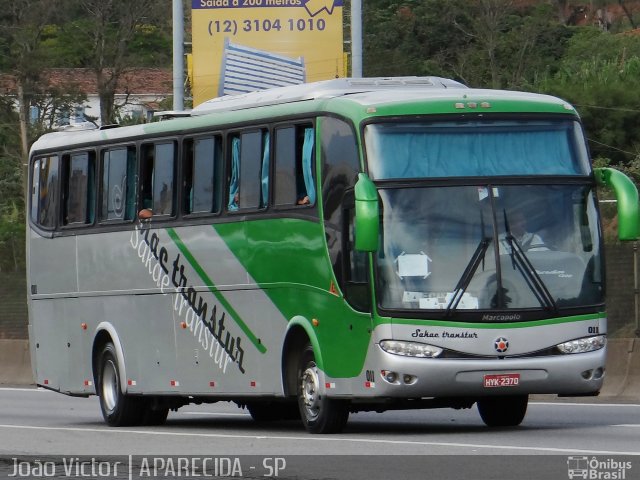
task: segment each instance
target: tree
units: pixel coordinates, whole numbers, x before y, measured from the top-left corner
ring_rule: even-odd
[[[640,150],[640,133],[637,129],[640,119],[640,38],[628,35],[612,35],[594,28],[583,28],[570,39],[567,51],[556,74],[541,77],[534,87],[538,90],[565,98],[576,106],[580,112],[587,131],[592,155],[616,166],[628,169],[632,176],[640,180],[633,162],[637,163]]]
[[[367,4],[364,13],[365,24],[364,28],[365,38],[364,59],[366,75],[438,75],[457,79],[470,86],[504,88],[524,88],[532,84],[541,71],[554,70],[558,60],[562,57],[572,31],[558,21],[553,5],[545,3],[516,8],[510,0],[453,0],[446,2],[437,0],[411,1],[376,0]]]
[[[22,171],[23,157],[21,153],[20,140],[17,115],[13,108],[13,103],[11,99],[3,98],[0,102],[0,253],[0,271],[17,271],[24,267],[25,242],[23,180]]]
[[[363,6],[364,36],[364,72],[366,76],[411,75],[432,75],[455,76],[453,66],[456,61],[456,53],[465,49],[469,43],[469,39],[462,36],[451,26],[455,21],[465,21],[460,19],[460,12],[464,11],[465,2],[461,0],[453,0],[446,2],[438,0],[417,0],[401,2],[391,0],[372,0]]]
[[[166,35],[162,35],[164,25],[153,25],[155,21],[168,21],[167,12],[171,12],[170,0],[74,0],[73,6],[82,16],[66,25],[62,31],[81,47],[85,55],[70,55],[82,66],[91,68],[96,75],[102,124],[114,123],[116,119],[115,95],[119,80],[127,70],[145,63],[154,63],[165,62],[171,50]],[[140,61],[141,55],[146,56],[145,61]],[[168,52],[159,55],[158,51]]]
[[[512,0],[476,0],[471,3],[473,19],[471,23],[471,31],[456,23],[456,25],[462,33],[472,38],[482,51],[488,64],[492,88],[499,88],[502,82],[498,55],[503,39],[503,32],[507,27],[508,22],[512,12],[513,4]]]
[[[42,36],[46,26],[54,17],[55,13],[58,8],[59,0],[22,0],[18,2],[11,0],[0,0],[0,35],[3,39],[1,58],[1,65],[15,77],[22,152],[25,159],[28,152],[28,125],[29,109],[43,70],[46,65],[46,58],[41,42]]]

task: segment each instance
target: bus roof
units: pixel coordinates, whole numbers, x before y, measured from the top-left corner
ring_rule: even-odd
[[[192,110],[191,114],[195,116],[224,111],[231,111],[270,105],[278,105],[309,100],[326,99],[374,91],[407,91],[415,95],[416,91],[453,88],[467,88],[462,84],[453,80],[437,77],[378,77],[376,78],[343,78],[277,88],[237,95],[229,95],[212,99],[203,103]]]
[[[238,95],[219,97],[203,103],[189,113],[181,111],[181,117],[159,122],[117,128],[82,130],[70,128],[64,131],[45,134],[33,144],[32,151],[60,148],[72,148],[76,145],[140,138],[150,134],[164,134],[245,122],[249,119],[256,120],[273,118],[296,114],[329,112],[350,117],[357,123],[371,117],[406,115],[480,113],[566,113],[576,115],[574,108],[566,102],[555,97],[532,93],[496,90],[471,89],[458,82],[438,77],[393,77],[387,78],[337,79],[278,88]]]

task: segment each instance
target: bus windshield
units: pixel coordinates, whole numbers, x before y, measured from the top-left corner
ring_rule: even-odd
[[[587,175],[590,170],[585,143],[580,125],[574,120],[531,120],[500,120],[393,123],[378,123],[365,126],[365,139],[370,177],[375,180],[446,177],[460,177],[514,175]]]
[[[603,302],[600,244],[595,197],[590,185],[486,185],[468,186],[439,186],[403,188],[384,187],[379,190],[382,210],[382,240],[376,256],[377,294],[379,307],[388,310],[440,311],[444,316],[455,318],[455,314],[463,311],[546,310],[557,313],[559,309],[597,305]]]

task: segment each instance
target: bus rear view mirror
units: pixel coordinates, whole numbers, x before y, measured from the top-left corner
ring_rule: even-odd
[[[608,187],[614,191],[617,201],[618,223],[618,238],[623,241],[627,240],[637,240],[640,235],[638,193],[636,186],[631,179],[620,171],[610,168],[595,168],[594,171],[598,185]]]
[[[359,173],[355,188],[355,248],[359,251],[373,252],[378,250],[379,228],[379,209],[377,189],[373,183],[365,173]]]

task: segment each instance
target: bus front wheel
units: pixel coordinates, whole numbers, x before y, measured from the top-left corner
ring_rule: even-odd
[[[340,432],[346,424],[349,416],[348,402],[342,400],[330,399],[322,394],[323,390],[320,380],[320,376],[312,346],[308,345],[303,349],[300,359],[297,378],[297,390],[298,404],[304,427],[311,433],[323,434]]]
[[[142,399],[126,395],[120,389],[121,381],[115,346],[110,341],[104,347],[101,353],[98,372],[99,376],[97,388],[102,412],[104,418],[107,424],[114,427],[135,425],[136,423],[140,422],[143,411]]]
[[[478,410],[483,421],[488,427],[507,427],[519,425],[523,420],[527,410],[528,402],[528,395],[516,395],[512,396],[508,396],[486,397],[478,400],[477,403]]]

